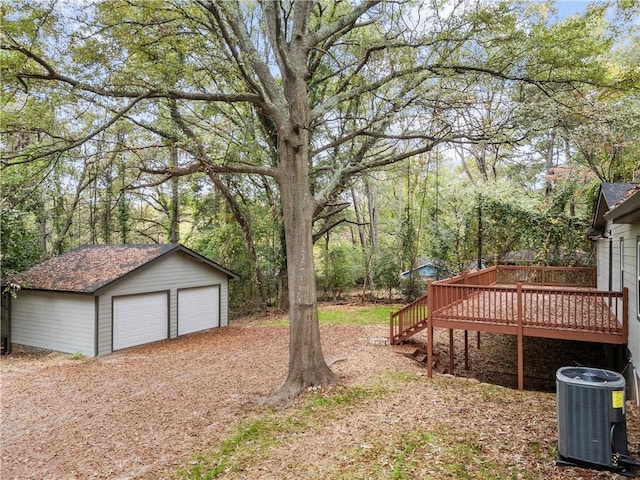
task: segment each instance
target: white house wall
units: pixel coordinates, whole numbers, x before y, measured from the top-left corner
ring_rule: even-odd
[[[613,238],[613,290],[619,290],[623,287],[621,286],[620,255],[620,238],[624,238],[624,254],[623,277],[624,287],[627,287],[629,292],[629,317],[628,348],[631,354],[634,365],[636,369],[640,370],[640,320],[638,317],[637,302],[638,288],[636,260],[636,242],[638,237],[640,237],[640,224],[609,224],[610,237]],[[601,245],[598,245],[600,251]]]
[[[606,238],[602,238],[597,241],[597,286],[598,290],[608,290],[609,254],[609,240]]]
[[[194,287],[220,285],[220,326],[228,326],[228,278],[226,274],[183,254],[177,253],[167,255],[116,282],[111,286],[100,292],[98,312],[98,355],[110,353],[112,346],[112,297],[117,296],[164,290],[169,291],[169,338],[177,337],[177,289]]]
[[[16,344],[69,353],[79,353],[89,356],[95,356],[95,314],[96,310],[94,296],[86,295],[51,292],[35,292],[21,289],[11,303],[11,342]]]

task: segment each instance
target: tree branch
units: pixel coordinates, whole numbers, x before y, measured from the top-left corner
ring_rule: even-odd
[[[262,106],[262,97],[249,93],[227,94],[182,91],[169,89],[163,91],[150,89],[145,92],[137,90],[103,88],[83,82],[58,72],[49,62],[16,42],[12,45],[0,44],[0,50],[15,51],[34,61],[44,69],[46,73],[25,72],[17,73],[16,77],[21,81],[30,80],[55,81],[67,84],[73,88],[105,97],[118,98],[138,98],[142,97],[150,99],[161,98],[211,102],[222,102],[226,103],[247,102]]]
[[[28,163],[47,156],[63,153],[82,145],[93,138],[100,133],[106,130],[117,121],[125,116],[125,114],[143,99],[147,98],[146,93],[137,97],[133,100],[123,109],[115,113],[115,115],[106,123],[80,139],[77,140],[66,146],[47,151],[37,154],[22,153],[18,152],[14,154],[2,157],[0,161],[3,166],[7,166]],[[27,154],[28,158],[20,161],[11,162],[11,159],[23,157]]]

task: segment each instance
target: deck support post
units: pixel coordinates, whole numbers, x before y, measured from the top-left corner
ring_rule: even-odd
[[[390,329],[389,342],[392,346],[395,342],[394,341],[394,316],[393,312],[390,312],[389,317],[390,315]]]
[[[464,352],[465,358],[464,356],[465,364],[465,370],[468,371],[469,369],[469,364],[468,343],[468,332],[466,329],[464,332],[464,342],[465,354]]]
[[[477,332],[477,349],[479,350],[481,347],[481,333],[479,329]]]
[[[454,340],[453,329],[449,329],[449,374],[454,375]]]
[[[433,326],[431,314],[433,305],[434,307],[433,294],[432,281],[428,279],[427,284],[427,372],[428,378],[433,378]]]
[[[522,284],[518,282],[517,287],[517,351],[518,373],[518,391],[524,391],[524,367],[523,336],[523,311]]]

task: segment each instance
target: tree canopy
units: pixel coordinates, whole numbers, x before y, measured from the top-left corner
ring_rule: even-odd
[[[566,138],[564,163],[588,168],[602,179],[634,175],[638,127],[631,118],[638,93],[638,61],[622,47],[614,54],[614,35],[626,32],[637,1],[619,8],[613,21],[609,4],[589,8],[584,15],[550,23],[550,4],[503,2],[264,1],[260,2],[212,1],[104,0],[85,4],[24,0],[3,6],[2,61],[2,170],[19,170],[24,180],[12,194],[12,176],[2,180],[5,208],[24,210],[30,189],[48,194],[27,222],[44,226],[54,253],[64,250],[82,199],[91,199],[87,212],[94,234],[90,241],[122,241],[160,231],[175,236],[181,224],[195,225],[200,218],[222,225],[218,208],[203,201],[200,187],[179,182],[181,178],[198,179],[220,195],[247,248],[248,271],[263,299],[269,295],[262,254],[274,258],[270,268],[285,272],[291,323],[289,376],[277,398],[291,398],[305,388],[336,381],[322,354],[318,324],[314,243],[343,224],[359,225],[365,270],[376,263],[369,260],[380,252],[377,235],[366,241],[365,222],[373,235],[377,216],[350,213],[356,185],[364,185],[369,208],[375,205],[371,172],[393,172],[393,164],[420,158],[462,166],[478,191],[509,169],[529,176],[532,170],[523,158],[538,146],[553,156],[556,138]],[[399,208],[397,238],[406,248],[404,262],[419,255],[415,234],[425,229],[427,189],[407,181],[405,208]],[[470,234],[463,200],[453,200],[456,212],[447,251]],[[129,231],[134,217],[153,222],[137,232]],[[606,132],[607,144],[594,142],[595,124]],[[187,219],[178,217],[180,197],[189,206]],[[408,205],[421,197],[421,218]],[[457,249],[459,268],[470,255]],[[260,225],[260,219],[269,218],[275,226]],[[266,243],[256,239],[263,233],[273,240]],[[507,208],[492,200],[491,209]],[[44,204],[56,213],[46,216]],[[329,259],[340,262],[337,250]]]

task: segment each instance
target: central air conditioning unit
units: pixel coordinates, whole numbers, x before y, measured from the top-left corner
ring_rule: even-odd
[[[625,403],[625,378],[620,374],[609,370],[581,367],[563,367],[556,371],[558,439],[558,465],[567,466],[577,466],[610,470],[626,475],[634,475],[630,468],[640,465],[637,461],[628,457]]]

